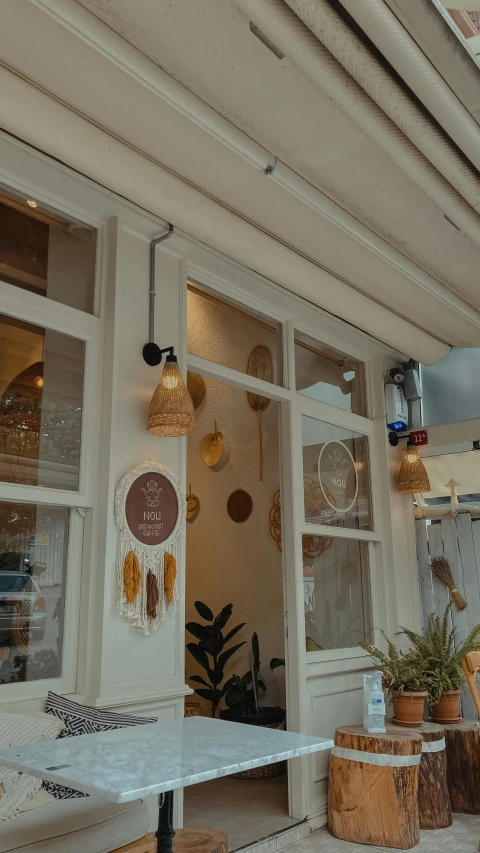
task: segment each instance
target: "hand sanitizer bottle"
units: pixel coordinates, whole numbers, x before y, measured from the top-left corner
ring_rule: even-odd
[[[384,694],[382,688],[382,674],[379,670],[369,674],[364,674],[363,700],[364,710],[364,730],[370,733],[385,733],[385,707]]]

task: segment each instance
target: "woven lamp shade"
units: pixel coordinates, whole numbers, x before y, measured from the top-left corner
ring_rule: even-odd
[[[179,437],[193,433],[195,428],[195,420],[193,403],[189,393],[180,373],[177,362],[166,360],[158,385],[151,400],[148,417],[147,428],[150,433],[159,436]]]
[[[405,493],[409,494],[429,492],[431,488],[429,478],[426,470],[415,446],[407,445],[399,473],[398,488],[400,493]]]

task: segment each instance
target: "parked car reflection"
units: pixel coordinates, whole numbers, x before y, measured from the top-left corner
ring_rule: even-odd
[[[0,570],[0,637],[6,639],[11,635],[17,647],[27,644],[29,639],[41,641],[44,637],[46,620],[46,601],[36,580],[29,571],[10,571]]]

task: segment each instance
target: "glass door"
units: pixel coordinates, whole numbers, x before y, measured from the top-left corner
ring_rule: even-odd
[[[298,660],[298,730],[315,735],[332,736],[338,725],[356,722],[361,718],[361,696],[359,671],[364,655],[358,644],[367,638],[372,628],[372,584],[381,536],[375,486],[375,456],[372,446],[374,422],[368,418],[365,371],[362,363],[295,330],[293,352],[296,391],[292,407],[294,564],[294,581],[290,589],[289,630],[295,625]],[[304,760],[294,807],[298,814],[311,814],[313,801],[327,797],[328,756],[318,755]],[[295,609],[291,619],[290,607]]]

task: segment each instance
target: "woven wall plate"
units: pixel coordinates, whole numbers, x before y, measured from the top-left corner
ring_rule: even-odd
[[[197,409],[203,401],[206,393],[206,386],[204,378],[199,374],[187,370],[187,388],[193,403],[194,409]]]
[[[207,465],[212,468],[218,463],[222,454],[224,447],[224,438],[222,433],[215,428],[215,432],[205,435],[200,444],[200,450],[202,458]]]
[[[245,491],[240,489],[233,492],[230,496],[227,503],[227,511],[231,519],[237,523],[241,523],[247,520],[251,514],[253,507],[253,501],[250,495]]]

